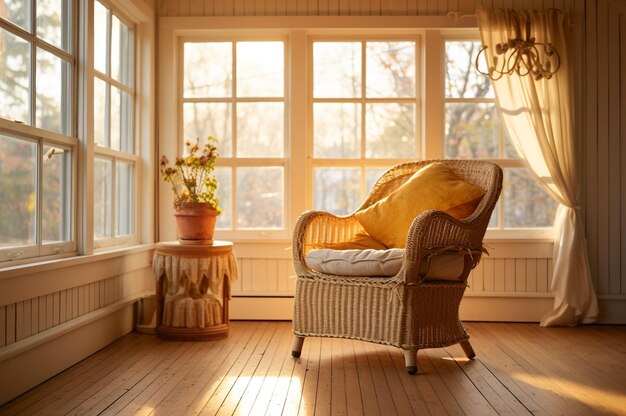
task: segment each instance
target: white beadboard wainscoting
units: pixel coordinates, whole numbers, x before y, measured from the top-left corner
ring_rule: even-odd
[[[552,257],[552,243],[548,241],[494,241],[486,240],[486,245],[489,255],[485,255],[477,267],[472,271],[468,281],[468,286],[461,311],[461,318],[467,320],[537,322],[551,308],[553,299],[549,292],[553,266]],[[230,315],[232,319],[291,319],[295,286],[294,274],[289,243],[267,243],[240,243],[235,245],[235,252],[238,258],[239,278],[234,284]]]
[[[153,246],[149,245],[134,249],[44,263],[26,268],[16,267],[2,270],[0,274],[0,375],[0,403],[3,403],[92,354],[132,330],[135,322],[135,304],[138,299],[154,291],[154,281],[151,270]]]

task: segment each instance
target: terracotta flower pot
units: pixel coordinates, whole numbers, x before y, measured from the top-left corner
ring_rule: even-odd
[[[181,243],[192,244],[203,244],[212,243],[218,211],[214,209],[209,205],[205,203],[185,203],[175,206],[174,214],[176,218],[177,227],[179,239]]]

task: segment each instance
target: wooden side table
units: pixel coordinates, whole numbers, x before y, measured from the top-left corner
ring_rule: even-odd
[[[230,299],[231,283],[237,279],[237,263],[233,251],[233,242],[215,241],[211,244],[181,244],[176,241],[158,243],[155,249],[152,268],[156,281],[157,308],[156,333],[160,338],[179,340],[202,341],[220,339],[228,336],[229,323],[228,314],[228,300]]]

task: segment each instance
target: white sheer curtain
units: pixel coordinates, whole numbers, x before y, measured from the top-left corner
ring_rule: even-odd
[[[572,68],[569,63],[564,24],[565,16],[558,10],[532,11],[492,10],[478,9],[477,16],[483,44],[488,46],[485,56],[488,62],[493,62],[493,53],[498,43],[506,43],[508,39],[517,37],[516,27],[521,23],[521,34],[525,37],[525,24],[530,20],[531,34],[540,42],[549,42],[558,50],[561,60],[561,66],[558,72],[549,79],[536,79],[531,75],[521,76],[515,73],[493,82],[496,98],[503,122],[519,154],[526,159],[532,171],[542,186],[559,204],[554,224],[555,236],[553,257],[554,263],[554,273],[551,289],[555,296],[554,309],[543,317],[541,326],[570,325],[595,322],[598,314],[598,304],[591,280],[586,243],[579,207],[580,201],[580,174],[577,163],[577,149],[574,142],[573,129],[573,115]]]

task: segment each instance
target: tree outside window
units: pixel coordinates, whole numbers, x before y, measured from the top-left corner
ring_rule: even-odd
[[[314,208],[345,216],[357,209],[379,176],[388,168],[398,163],[416,159],[420,151],[418,136],[418,92],[416,78],[416,66],[418,62],[418,43],[415,39],[381,40],[313,40],[312,45],[313,74],[311,110],[313,117],[313,178]]]
[[[480,159],[496,161],[503,169],[504,175],[502,196],[490,224],[491,229],[521,229],[551,227],[555,216],[557,204],[534,180],[524,162],[518,155],[500,121],[493,91],[489,79],[481,75],[475,70],[474,63],[481,43],[474,40],[451,40],[445,42],[446,65],[445,70],[445,128],[444,149],[445,157],[453,159]]]

